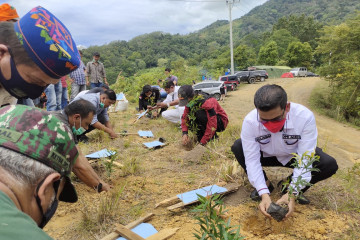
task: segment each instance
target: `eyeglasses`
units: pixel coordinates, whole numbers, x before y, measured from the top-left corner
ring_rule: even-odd
[[[262,123],[263,124],[267,123],[268,122],[279,122],[283,120],[284,118],[285,108],[283,112],[283,113],[277,117],[276,117],[272,119],[266,120],[268,119],[259,119],[259,114],[257,115],[258,117],[258,121]]]

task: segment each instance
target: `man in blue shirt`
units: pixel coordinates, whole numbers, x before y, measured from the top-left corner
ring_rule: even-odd
[[[111,104],[115,104],[116,100],[116,93],[112,90],[107,90],[102,93],[87,93],[77,97],[75,97],[74,101],[81,99],[86,100],[90,102],[94,105],[96,109],[96,113],[93,118],[88,130],[78,137],[79,141],[87,142],[88,140],[86,134],[91,131],[95,129],[103,130],[108,133],[111,138],[117,138],[118,136],[114,131],[110,123],[108,114],[107,109]]]

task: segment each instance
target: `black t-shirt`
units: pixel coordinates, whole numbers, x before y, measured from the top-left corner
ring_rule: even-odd
[[[160,93],[158,89],[154,87],[152,87],[152,93],[148,98],[145,93],[142,92],[139,97],[139,111],[142,110],[147,110],[147,107],[148,105],[155,106],[157,102],[161,100],[160,95]]]

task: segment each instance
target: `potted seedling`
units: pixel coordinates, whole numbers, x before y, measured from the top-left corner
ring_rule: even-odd
[[[319,169],[313,167],[313,163],[319,161],[319,156],[315,155],[315,151],[310,154],[306,152],[301,155],[301,156],[295,153],[293,153],[295,160],[291,165],[293,167],[302,170],[295,182],[293,180],[290,184],[290,178],[283,182],[281,191],[283,192],[287,189],[290,202],[290,198],[296,198],[296,200],[302,197],[303,192],[300,190],[307,186],[311,186],[312,184],[302,178],[303,174],[315,171],[319,171]],[[281,222],[288,212],[288,207],[283,207],[275,203],[271,203],[267,211],[277,222]]]

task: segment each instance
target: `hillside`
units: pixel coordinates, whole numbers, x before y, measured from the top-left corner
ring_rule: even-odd
[[[114,41],[106,45],[89,47],[85,52],[84,58],[84,62],[90,61],[92,52],[99,51],[102,55],[102,59],[108,72],[110,83],[114,82],[119,72],[122,71],[125,76],[131,76],[140,70],[164,65],[171,66],[171,63],[181,58],[187,61],[189,65],[198,66],[201,68],[210,68],[215,67],[228,68],[223,64],[228,64],[229,60],[218,63],[215,63],[221,54],[228,56],[229,34],[228,21],[224,20],[219,20],[196,32],[185,35],[177,34],[173,35],[161,32],[155,32],[139,36],[129,41]],[[345,2],[340,0],[322,0],[318,1],[306,0],[297,1],[295,0],[270,0],[264,4],[253,9],[247,14],[239,19],[233,20],[234,44],[235,48],[241,43],[251,46],[255,49],[256,53],[266,40],[265,32],[270,32],[273,26],[280,18],[292,15],[292,14],[299,15],[303,14],[308,17],[312,17],[321,24],[337,24],[343,22],[353,14],[356,10],[360,10],[360,2],[356,0],[349,0]]]
[[[126,130],[130,133],[135,133],[139,130],[151,130],[156,138],[165,138],[167,145],[159,149],[151,150],[144,148],[142,143],[152,141],[135,135],[125,136],[111,141],[106,134],[96,131],[90,134],[90,144],[78,144],[85,155],[104,148],[113,149],[118,152],[115,161],[124,165],[122,168],[110,167],[105,160],[91,161],[93,167],[103,178],[114,186],[111,192],[99,194],[74,179],[79,198],[78,202],[74,204],[60,202],[58,211],[44,230],[54,238],[61,240],[102,239],[119,223],[125,225],[150,213],[156,214],[149,222],[158,230],[166,228],[181,228],[171,240],[194,240],[193,233],[197,226],[194,219],[195,214],[191,212],[192,206],[169,212],[165,207],[154,208],[155,203],[184,192],[213,184],[224,180],[241,185],[238,191],[224,198],[231,221],[231,225],[241,225],[241,232],[248,240],[291,240],[314,239],[320,240],[337,239],[360,239],[360,209],[359,205],[360,195],[360,171],[359,164],[354,167],[354,163],[360,163],[360,150],[358,146],[360,139],[360,131],[315,113],[318,131],[318,146],[338,160],[339,171],[330,178],[316,184],[305,194],[311,201],[310,205],[296,205],[296,211],[290,219],[279,223],[274,220],[266,219],[257,208],[258,204],[250,200],[249,196],[252,188],[243,172],[239,172],[232,168],[235,158],[230,149],[235,140],[239,138],[242,121],[248,112],[253,109],[253,97],[256,90],[261,86],[268,83],[280,84],[287,91],[289,100],[309,106],[308,101],[312,89],[321,86],[324,91],[328,84],[319,78],[295,78],[291,79],[270,79],[263,83],[249,84],[242,84],[238,90],[230,93],[226,96],[225,101],[220,103],[229,116],[229,124],[226,130],[219,134],[219,139],[208,145],[209,150],[203,157],[181,146],[181,130],[173,124],[161,118],[153,120],[145,117],[133,124],[136,114],[132,104],[126,112],[110,113],[110,119],[117,133]],[[265,169],[269,177],[274,184],[287,176],[291,170],[270,167]],[[280,196],[278,187],[271,195],[273,200],[277,200]],[[240,170],[239,164],[235,161],[235,166]]]

